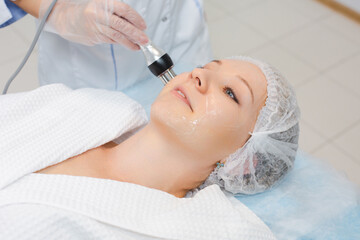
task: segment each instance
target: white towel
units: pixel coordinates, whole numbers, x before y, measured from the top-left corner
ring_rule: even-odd
[[[165,192],[134,184],[110,180],[76,176],[41,174],[31,173],[42,168],[56,163],[117,138],[130,135],[147,121],[142,107],[121,93],[90,89],[72,90],[58,84],[39,88],[32,92],[0,97],[0,172],[0,239],[216,239],[275,239],[268,227],[249,209],[233,197],[223,193],[216,184],[199,191],[193,198],[177,198]]]
[[[129,135],[144,125],[147,121],[144,109],[137,103],[122,93],[96,89],[84,89],[72,90],[61,83],[42,87],[30,92],[6,95],[0,96],[0,168],[1,172],[0,183],[0,189],[21,177],[84,152],[89,149],[100,146],[124,134]]]

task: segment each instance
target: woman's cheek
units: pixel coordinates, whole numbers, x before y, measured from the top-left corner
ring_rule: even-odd
[[[217,112],[219,115],[212,114],[207,116],[204,120],[199,122],[197,126],[197,131],[194,131],[193,139],[196,139],[204,145],[204,150],[210,152],[214,152],[211,154],[221,154],[231,151],[235,145],[238,145],[238,141],[239,137],[237,133],[239,132],[239,127],[237,123],[226,117],[229,114],[222,110]]]
[[[215,139],[216,140],[215,145],[219,146],[226,151],[231,151],[238,147],[241,144],[244,133],[243,132],[243,126],[241,125],[240,116],[241,114],[237,106],[232,106],[231,103],[223,103],[220,111],[218,111],[218,115],[211,119],[212,123],[209,129],[211,129],[211,133],[216,136]]]

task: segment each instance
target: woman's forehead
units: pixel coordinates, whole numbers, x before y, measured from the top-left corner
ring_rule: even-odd
[[[257,81],[262,83],[267,82],[265,75],[259,67],[252,63],[245,61],[233,59],[223,59],[221,60],[214,60],[210,62],[206,65],[206,67],[211,69],[220,71],[224,73],[225,74],[235,75],[239,75],[243,78],[245,78],[249,80],[250,81]]]
[[[260,78],[264,80],[266,80],[264,73],[263,73],[259,67],[252,63],[245,61],[233,59],[225,59],[220,61],[221,62],[220,66],[224,68],[224,70],[229,70],[248,75],[255,78]]]

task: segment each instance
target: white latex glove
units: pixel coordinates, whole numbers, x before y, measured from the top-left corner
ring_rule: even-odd
[[[148,39],[146,35],[143,31],[147,28],[144,19],[133,9],[128,5],[118,0],[58,0],[53,9],[49,17],[45,26],[45,30],[56,33],[68,40],[86,45],[93,45],[103,43],[116,43],[124,45],[130,49],[139,50],[138,44],[143,45],[147,43]],[[52,0],[42,0],[39,12],[40,19],[45,13]]]

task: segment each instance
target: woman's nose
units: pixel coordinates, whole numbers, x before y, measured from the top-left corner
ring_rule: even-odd
[[[207,91],[208,87],[208,79],[206,75],[205,70],[200,68],[195,68],[191,73],[192,80],[194,81],[195,85],[199,92],[204,93]]]

